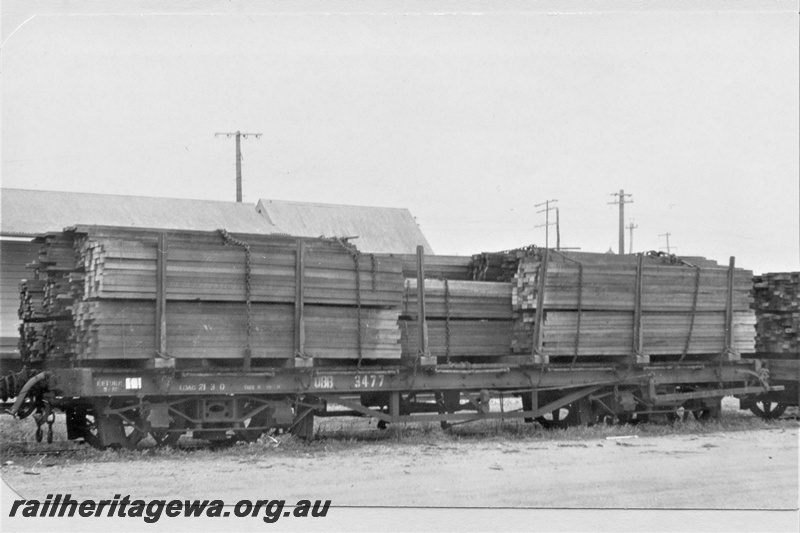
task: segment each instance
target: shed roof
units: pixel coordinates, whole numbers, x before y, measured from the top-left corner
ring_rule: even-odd
[[[0,236],[32,236],[43,233],[62,230],[67,227],[78,225],[93,225],[209,231],[223,228],[232,232],[265,234],[286,233],[256,212],[253,204],[229,202],[66,192],[2,188],[0,192]]]
[[[256,209],[271,222],[291,235],[310,237],[359,237],[352,241],[360,251],[370,253],[415,253],[417,245],[423,245],[426,254],[433,254],[432,249],[408,209],[402,208],[370,207],[285,201],[265,199],[260,199]]]

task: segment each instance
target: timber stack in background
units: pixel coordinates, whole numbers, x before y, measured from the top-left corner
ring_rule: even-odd
[[[754,292],[757,321],[756,349],[759,353],[767,355],[771,358],[780,358],[797,359],[800,355],[800,341],[799,337],[800,329],[800,272],[787,272],[783,273],[768,273],[754,277]]]
[[[30,277],[31,273],[25,266],[35,255],[38,246],[26,241],[0,240],[1,245],[0,254],[0,369],[4,369],[6,364],[19,359],[18,345],[19,341],[19,305],[41,306],[42,302],[43,283],[31,288],[31,301],[25,304],[19,301],[19,286],[20,280]]]

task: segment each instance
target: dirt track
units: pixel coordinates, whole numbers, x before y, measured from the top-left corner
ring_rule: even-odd
[[[307,453],[222,455],[209,462],[207,453],[104,462],[64,462],[48,467],[45,461],[33,468],[39,475],[28,474],[36,457],[3,467],[3,478],[21,497],[42,499],[50,493],[71,493],[74,497],[103,499],[121,493],[137,498],[221,499],[229,503],[244,499],[331,499],[336,506],[393,506],[611,508],[794,509],[798,507],[798,430],[796,426],[766,430],[608,440],[536,441],[502,439],[441,441],[431,445],[381,441],[356,443],[350,448],[328,451],[316,448]]]

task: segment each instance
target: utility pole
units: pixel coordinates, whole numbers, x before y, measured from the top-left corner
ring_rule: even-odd
[[[239,131],[234,132],[216,133],[215,138],[223,135],[229,138],[235,135],[236,159],[236,201],[240,203],[242,202],[242,179],[241,164],[242,160],[241,147],[241,138],[251,136],[258,138],[263,134],[261,133],[243,133]]]
[[[546,224],[534,226],[538,228],[541,227],[545,227],[546,231],[546,244],[545,248],[549,248],[549,226],[551,225],[549,222],[549,212],[557,208],[550,207],[550,203],[554,203],[559,200],[547,200],[544,202],[536,205],[533,207],[547,206],[543,209],[536,212],[539,213],[545,213],[546,217]]]
[[[618,204],[619,206],[619,255],[624,255],[624,205],[627,203],[632,203],[632,201],[626,201],[624,197],[631,197],[631,194],[625,194],[623,189],[620,189],[619,193],[613,193],[610,195],[619,197],[616,201],[608,203],[611,205]]]
[[[561,249],[560,244],[560,225],[559,208],[555,208],[556,214],[556,234],[557,238],[556,245],[556,250],[560,250]]]
[[[671,249],[669,241],[669,236],[672,234],[668,232],[664,234],[659,234],[659,236],[664,236],[666,239],[666,249],[668,254],[672,253],[671,252]],[[665,248],[661,248],[662,250]]]
[[[639,227],[636,224],[635,226],[633,218],[632,220],[631,218],[630,223],[627,227],[628,230],[629,228],[629,254],[632,254],[633,244],[633,230]]]

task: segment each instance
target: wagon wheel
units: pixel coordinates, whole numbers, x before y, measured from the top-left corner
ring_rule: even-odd
[[[670,412],[666,413],[666,418],[669,423],[679,422],[688,422],[690,413],[694,413],[694,411],[691,411],[688,407],[684,406],[678,406],[675,410]],[[697,415],[694,416],[697,418]]]
[[[118,449],[122,448],[129,449],[135,449],[140,441],[147,436],[147,432],[140,429],[140,421],[138,415],[131,417],[134,423],[130,423],[117,416],[106,416],[108,424],[117,428],[120,433],[115,435],[111,441],[106,446]]]
[[[179,428],[173,428],[172,423],[168,430],[151,430],[149,433],[155,442],[157,447],[168,446],[173,446],[178,443],[179,439],[186,431],[171,431]]]
[[[135,449],[137,445],[147,434],[138,427],[138,419],[136,424],[125,424],[121,417],[113,415],[97,415],[90,413],[86,414],[79,430],[79,435],[89,445],[98,449],[115,448]]]
[[[70,408],[63,409],[66,415],[67,437],[69,440],[82,439],[87,444],[94,447],[98,447],[99,443],[96,438],[96,433],[92,431],[93,418],[88,417],[86,411],[82,409]]]
[[[146,422],[142,420],[141,414],[138,409],[132,411],[128,411],[125,417],[110,415],[104,417],[105,421],[116,429],[112,434],[113,441],[109,443],[110,447],[115,448],[136,449],[139,442],[147,436],[147,432],[141,428],[146,427]]]
[[[641,423],[647,423],[650,419],[649,414],[645,413],[632,412],[630,413],[624,413],[617,416],[619,424],[624,425],[637,425]]]
[[[520,395],[522,404],[523,411],[533,411],[533,403],[532,399],[531,394],[527,393],[523,393]],[[532,423],[536,419],[529,417],[525,417],[524,420],[525,423]]]
[[[156,440],[156,446],[175,446],[186,431],[186,420],[181,416],[170,416],[169,428],[165,429],[161,428],[155,429],[151,428],[149,433],[155,442]]]
[[[568,419],[570,411],[567,407],[565,407],[553,411],[543,416],[534,419],[545,428],[548,429],[559,429],[568,427],[570,425]]]
[[[697,409],[692,411],[693,417],[694,415],[695,420],[700,421],[705,421],[709,420],[713,418],[713,410],[709,408],[705,408],[701,409]]]
[[[119,446],[115,445],[117,444],[111,445],[117,447],[123,447],[127,449],[136,449],[137,445],[148,434],[135,427],[131,427],[125,431],[127,431],[126,435],[122,442]]]
[[[599,416],[590,399],[586,397],[584,397],[562,407],[536,419],[544,428],[565,428],[575,426],[590,426],[595,424],[599,420]]]
[[[706,421],[717,418],[719,417],[721,410],[721,405],[714,406],[704,406],[700,408],[693,408],[691,411],[696,421]]]
[[[261,436],[261,435],[270,429],[251,429],[249,428],[271,427],[273,421],[270,409],[264,409],[256,414],[244,423],[245,429],[237,431],[236,436],[238,440],[246,442],[256,442]]]
[[[447,390],[445,391],[437,391],[435,394],[435,398],[437,406],[437,411],[439,415],[452,414],[460,407],[460,391]],[[448,421],[442,420],[440,423],[440,427],[444,430],[450,429],[451,425]]]
[[[788,406],[785,404],[777,402],[765,401],[759,401],[753,404],[750,408],[751,412],[763,419],[768,420],[779,418],[784,413]]]
[[[81,427],[79,436],[83,438],[85,443],[94,448],[98,449],[102,449],[104,448],[99,437],[98,436],[96,426],[93,420],[87,416],[85,427]]]

